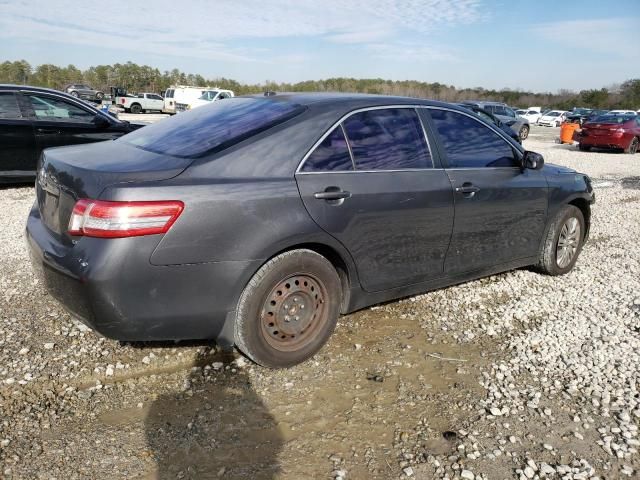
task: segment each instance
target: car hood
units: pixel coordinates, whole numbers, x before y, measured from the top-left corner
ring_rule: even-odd
[[[544,170],[545,174],[550,175],[572,174],[576,174],[577,172],[576,170],[566,167],[550,163],[545,163]]]

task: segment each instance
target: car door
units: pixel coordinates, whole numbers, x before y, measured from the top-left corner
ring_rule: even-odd
[[[34,176],[37,161],[35,139],[32,124],[28,116],[23,115],[18,103],[18,99],[15,93],[10,91],[0,91],[0,177],[10,178]]]
[[[37,155],[45,148],[68,145],[87,143],[113,139],[124,133],[113,127],[112,121],[97,122],[96,117],[98,113],[86,108],[79,103],[72,102],[54,95],[41,93],[22,92],[31,110],[36,139]]]
[[[390,107],[369,109],[354,112],[322,137],[299,167],[296,178],[303,201],[310,215],[319,226],[342,243],[351,254],[356,265],[362,287],[368,291],[378,291],[420,282],[443,275],[444,260],[453,224],[453,194],[447,175],[432,156],[419,115],[414,108]]]
[[[496,130],[471,115],[443,108],[429,107],[428,112],[445,164],[445,169],[454,190],[455,219],[451,241],[445,263],[445,271],[451,275],[482,269],[536,256],[545,225],[547,208],[547,182],[541,170],[521,169],[520,152]]]

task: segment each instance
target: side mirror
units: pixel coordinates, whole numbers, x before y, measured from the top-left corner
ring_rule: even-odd
[[[544,159],[542,155],[538,153],[530,151],[525,151],[522,161],[522,166],[526,169],[539,170],[543,168],[544,164]]]
[[[94,118],[93,122],[97,128],[106,128],[111,125],[111,122],[106,118],[103,115],[97,114]]]

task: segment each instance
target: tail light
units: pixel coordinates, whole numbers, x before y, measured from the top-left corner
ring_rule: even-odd
[[[625,132],[625,129],[623,128],[619,128],[613,131],[613,137],[620,138],[618,137],[622,137]]]
[[[123,104],[124,105],[126,101],[123,97],[121,100],[121,104]]]
[[[118,238],[166,233],[177,219],[184,209],[184,204],[180,201],[153,201],[119,202],[79,199],[75,205],[69,222],[68,231],[69,235],[108,238]]]

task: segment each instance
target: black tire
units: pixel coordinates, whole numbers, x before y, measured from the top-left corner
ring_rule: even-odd
[[[242,292],[236,309],[235,330],[235,343],[238,349],[253,361],[263,366],[273,368],[287,368],[307,360],[320,350],[332,334],[339,315],[342,296],[341,281],[335,269],[327,259],[312,250],[300,249],[286,252],[275,257],[262,266],[255,274]]]
[[[530,128],[529,126],[525,124],[525,125],[522,126],[518,134],[521,141],[527,139],[529,134]]]
[[[624,152],[630,154],[634,154],[638,152],[639,145],[640,141],[639,141],[638,137],[634,137],[630,143],[630,144],[625,150],[624,148]]]
[[[581,142],[579,145],[579,150],[581,151],[588,152],[592,149],[591,148],[590,146],[583,145]]]
[[[578,258],[582,248],[586,231],[584,217],[580,209],[572,205],[566,205],[560,210],[556,216],[548,226],[540,248],[539,259],[536,268],[543,273],[554,276],[565,274],[572,270]],[[558,242],[563,228],[570,219],[576,219],[580,227],[575,252],[567,265],[560,266],[557,258],[558,248]]]
[[[77,98],[79,97],[79,93],[77,91],[73,91],[69,93],[71,94],[70,95]]]
[[[102,101],[104,98],[104,93],[102,92],[97,92],[95,95],[96,100]]]
[[[142,111],[141,105],[136,103],[135,103],[131,105],[130,109],[131,113],[136,114],[140,114]]]

